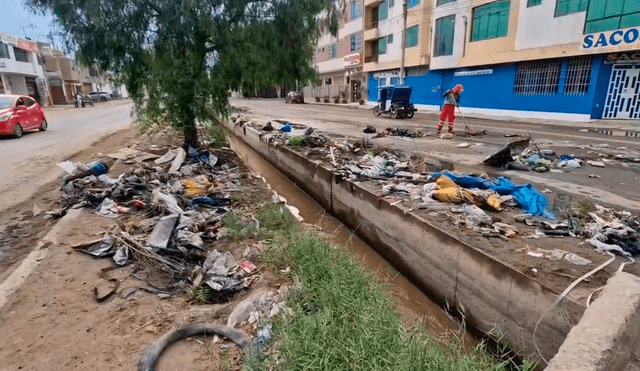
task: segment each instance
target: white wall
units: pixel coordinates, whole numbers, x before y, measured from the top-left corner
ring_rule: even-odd
[[[393,44],[387,44],[387,50],[385,54],[378,56],[378,63],[383,63],[396,61],[400,59],[401,51],[402,25],[403,27],[402,14],[402,0],[395,0],[394,6],[388,9],[388,18],[385,20],[379,21],[378,28],[380,37],[386,36],[392,33],[393,35]],[[409,23],[407,26],[410,27]]]
[[[464,6],[459,6],[457,1],[442,5],[436,8],[433,13],[432,18],[431,45],[431,55],[430,68],[434,69],[453,68],[458,67],[465,51],[465,42],[470,31],[471,25],[471,7],[467,1]],[[453,44],[453,51],[452,55],[446,56],[440,56],[436,57],[434,53],[436,42],[436,35],[435,28],[436,20],[443,17],[447,16],[456,14],[455,20]],[[465,16],[467,24],[465,29]]]
[[[316,63],[317,69],[318,67],[318,73],[320,74],[337,71],[341,71],[345,69],[344,66],[344,61],[342,57],[338,58],[337,58],[322,62]]]
[[[527,7],[527,0],[520,1],[519,18],[515,47],[516,50],[528,49],[575,43],[580,43],[582,39],[586,16],[584,12],[575,13],[559,17],[554,17],[556,5],[555,1],[544,0],[540,5]]]

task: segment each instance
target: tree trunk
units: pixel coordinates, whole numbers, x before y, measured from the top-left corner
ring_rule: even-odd
[[[192,109],[188,108],[188,113],[187,118],[184,123],[183,130],[184,141],[183,148],[187,151],[190,146],[194,148],[198,148],[199,146],[198,135],[196,127],[196,120],[195,115]]]

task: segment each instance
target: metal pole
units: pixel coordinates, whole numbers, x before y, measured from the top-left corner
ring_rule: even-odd
[[[402,86],[404,84],[405,70],[405,52],[406,36],[407,14],[407,0],[403,0],[403,23],[401,43],[401,50],[400,73],[400,82]]]

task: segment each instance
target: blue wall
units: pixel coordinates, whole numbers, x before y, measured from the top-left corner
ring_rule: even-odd
[[[406,84],[413,87],[412,102],[416,104],[440,105],[442,101],[441,95],[444,91],[459,83],[464,85],[465,91],[462,96],[461,105],[466,107],[511,110],[534,111],[579,114],[588,114],[596,118],[601,117],[611,69],[611,65],[604,65],[602,56],[598,55],[593,57],[593,65],[591,81],[588,92],[582,96],[572,96],[566,95],[561,91],[553,95],[537,96],[514,95],[513,88],[516,72],[517,64],[475,67],[471,70],[491,68],[494,73],[487,75],[465,76],[454,76],[455,72],[468,70],[462,69],[429,71],[426,75],[410,76],[406,78]],[[377,100],[378,83],[370,72],[369,77],[369,99],[373,101]],[[433,92],[434,87],[442,87],[437,92]],[[567,60],[563,58],[562,63],[566,68]]]

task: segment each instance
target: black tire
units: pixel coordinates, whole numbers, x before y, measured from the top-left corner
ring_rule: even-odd
[[[47,118],[43,118],[43,122],[42,120],[41,124],[38,129],[40,130],[38,131],[46,131],[48,127],[48,123],[46,119]]]
[[[393,119],[397,119],[399,118],[399,114],[396,108],[394,107],[393,106],[390,110],[390,117]]]
[[[412,109],[408,109],[410,110],[406,111],[406,117],[410,119],[413,118],[414,114],[415,111]]]
[[[376,116],[380,116],[381,114],[381,113],[377,105],[375,107],[374,105],[373,114]]]
[[[23,129],[21,125],[19,124],[15,124],[13,133],[13,137],[16,138],[21,138],[23,135]]]

